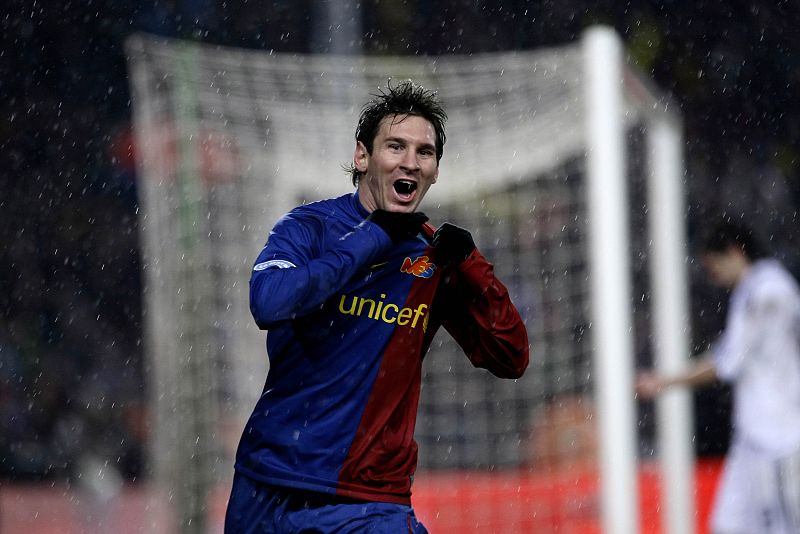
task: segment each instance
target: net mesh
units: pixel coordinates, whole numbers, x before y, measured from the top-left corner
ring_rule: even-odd
[[[296,204],[347,192],[350,178],[340,169],[351,160],[355,127],[362,104],[389,80],[411,79],[439,92],[448,112],[447,141],[439,178],[422,206],[437,225],[447,219],[470,229],[483,253],[493,262],[528,325],[532,348],[532,366],[520,381],[499,380],[473,368],[445,332],[439,334],[426,358],[416,438],[420,446],[420,475],[442,469],[555,469],[559,466],[592,465],[596,455],[591,396],[592,380],[588,327],[586,216],[581,52],[577,45],[525,52],[420,58],[299,56],[212,47],[139,35],[127,42],[132,84],[140,179],[148,341],[155,420],[153,455],[156,474],[172,480],[181,524],[201,525],[210,486],[231,476],[232,457],[241,429],[262,388],[267,369],[263,337],[248,314],[247,285],[252,264],[276,218]],[[631,126],[636,124],[635,102],[629,102]],[[640,271],[645,260],[633,250]],[[519,509],[515,515],[530,518],[528,512]]]

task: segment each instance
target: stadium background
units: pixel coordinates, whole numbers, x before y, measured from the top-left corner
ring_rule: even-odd
[[[114,458],[126,480],[140,479],[148,424],[143,398],[147,384],[143,367],[136,179],[132,156],[129,92],[122,41],[134,31],[282,52],[329,52],[330,40],[315,20],[314,2],[252,2],[224,9],[209,1],[159,2],[146,6],[122,2],[48,6],[30,2],[9,2],[3,9],[0,63],[0,181],[2,248],[0,252],[0,493],[12,483],[35,482],[53,485],[69,479],[82,450],[92,448]],[[678,1],[654,3],[575,2],[370,2],[362,5],[361,41],[351,47],[369,54],[450,54],[536,48],[575,40],[586,25],[597,22],[611,23],[623,37],[634,62],[680,101],[685,124],[690,243],[703,216],[724,209],[754,218],[797,275],[800,265],[795,233],[800,187],[797,165],[800,47],[792,28],[800,19],[798,8],[787,3],[728,2],[725,6]],[[729,400],[725,387],[715,387],[696,393],[696,450],[703,457],[716,457],[727,449]],[[697,272],[692,272],[693,342],[699,348],[719,329],[724,311],[724,294],[709,289]],[[653,432],[646,405],[642,407],[643,433]],[[346,177],[333,171],[332,176],[347,187]]]

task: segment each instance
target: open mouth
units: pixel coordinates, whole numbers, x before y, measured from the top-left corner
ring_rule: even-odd
[[[398,194],[406,196],[411,194],[417,189],[417,183],[409,180],[401,179],[394,182],[393,186],[395,190]]]

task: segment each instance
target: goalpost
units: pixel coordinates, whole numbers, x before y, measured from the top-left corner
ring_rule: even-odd
[[[650,249],[649,273],[651,281],[653,346],[659,371],[675,372],[684,364],[689,352],[685,264],[686,255],[682,184],[681,134],[668,102],[654,100],[633,72],[623,64],[621,42],[612,32],[597,28],[584,35],[584,58],[587,76],[586,90],[588,179],[591,246],[591,303],[594,328],[597,407],[600,413],[600,454],[605,532],[636,532],[638,515],[632,512],[633,504],[619,498],[635,480],[634,468],[635,444],[630,429],[635,424],[634,405],[622,392],[632,390],[634,368],[630,286],[625,279],[631,275],[627,263],[629,244],[626,201],[624,129],[625,97],[647,114],[646,131],[649,158],[646,183]],[[687,391],[677,391],[659,404],[661,451],[663,461],[666,532],[677,533],[693,532],[694,513],[690,498],[693,493],[688,466],[692,465],[689,397]]]
[[[563,466],[594,465],[599,473],[599,522],[607,533],[637,533],[637,437],[633,391],[634,352],[649,341],[659,368],[675,370],[688,355],[680,116],[668,98],[652,90],[625,60],[620,39],[608,28],[589,29],[580,42],[547,49],[468,56],[410,57],[364,57],[288,55],[216,47],[139,35],[127,41],[137,144],[145,285],[146,350],[153,413],[152,474],[173,500],[176,523],[184,533],[209,530],[210,495],[231,478],[234,447],[268,371],[263,336],[252,324],[247,299],[249,271],[275,219],[296,204],[347,192],[350,181],[340,167],[352,157],[354,130],[361,104],[389,79],[410,79],[439,91],[448,111],[448,138],[439,179],[422,205],[437,225],[448,219],[469,227],[482,251],[492,260],[527,322],[532,344],[532,366],[518,381],[492,380],[472,368],[444,332],[438,335],[424,365],[423,389],[416,438],[420,445],[420,479],[443,470],[550,473]],[[693,531],[688,393],[672,392],[659,403],[666,533]],[[542,514],[521,500],[504,520],[510,533],[534,524]]]

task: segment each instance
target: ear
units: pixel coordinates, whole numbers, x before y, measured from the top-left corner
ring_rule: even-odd
[[[365,146],[361,141],[357,141],[356,144],[353,157],[353,162],[354,166],[357,171],[362,173],[366,173],[368,169],[369,154]]]
[[[439,173],[439,167],[437,162],[437,167],[433,177],[432,184],[435,184],[437,181]]]

